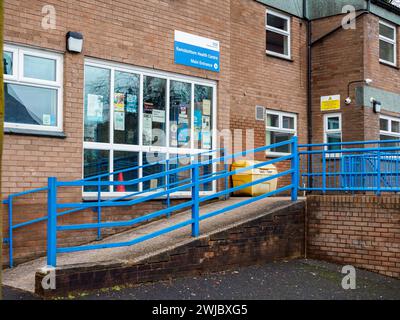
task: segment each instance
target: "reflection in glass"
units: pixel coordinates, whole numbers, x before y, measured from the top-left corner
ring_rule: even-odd
[[[169,180],[170,188],[174,188],[185,185],[191,183],[191,169],[183,170],[177,173],[169,175]],[[168,162],[169,166],[169,170],[173,170],[179,168],[183,168],[190,165],[193,158],[189,157],[189,155],[175,154],[171,154]],[[179,192],[185,191],[189,191],[192,189],[189,187],[188,189],[180,190]]]
[[[194,93],[195,97],[194,123],[195,141],[195,148],[200,149],[212,149],[212,140],[213,116],[212,112],[213,100],[213,88],[211,87],[199,85],[195,85],[195,89]]]
[[[270,127],[274,127],[278,128],[279,126],[279,116],[274,114],[267,114],[267,126]]]
[[[283,35],[275,32],[269,31],[267,29],[266,42],[266,46],[267,50],[273,52],[284,55],[288,55],[289,53],[289,49],[288,45],[289,41],[288,40],[288,36]]]
[[[135,152],[114,151],[114,172],[131,168],[136,168],[139,164],[139,154]],[[138,169],[134,170],[130,170],[126,172],[122,172],[114,175],[114,181],[127,181],[131,180],[138,179]],[[134,185],[114,186],[114,192],[131,192],[138,191],[138,185],[136,184]]]
[[[288,129],[295,129],[295,121],[293,117],[291,117],[283,116],[282,120],[283,124],[282,123],[283,128]]]
[[[164,79],[148,76],[144,76],[143,109],[143,145],[166,146],[166,80]]]
[[[84,140],[92,142],[109,142],[109,138],[110,96],[110,70],[91,66],[85,66],[85,86],[84,127]]]
[[[293,133],[278,132],[272,131],[267,131],[266,136],[266,141],[267,145],[270,145],[282,142],[287,141],[294,137]],[[291,146],[292,145],[288,144],[286,145],[271,149],[271,152],[286,153],[290,153],[291,151]]]
[[[267,14],[267,25],[272,27],[286,31],[288,31],[288,20],[271,14]]]
[[[389,43],[382,40],[380,40],[380,58],[384,60],[385,61],[392,63],[395,63],[394,58],[394,44]]]
[[[12,75],[13,73],[13,53],[11,52],[4,51],[3,56],[3,60],[4,74],[8,75]]]
[[[380,130],[383,131],[389,131],[389,120],[385,119],[380,119]]]
[[[175,81],[171,81],[170,84],[170,147],[190,148],[191,118],[191,84],[182,82]]]
[[[380,35],[392,40],[396,39],[395,38],[395,29],[387,26],[381,23],[380,22],[379,29],[379,33]]]
[[[153,163],[156,163],[152,165],[143,168],[143,177],[159,173],[164,172],[166,168],[166,162],[164,161],[166,158],[165,154],[155,153],[143,153],[143,166]],[[166,176],[148,180],[143,182],[143,191],[156,191],[161,188],[162,190],[165,185],[165,177]]]
[[[53,89],[34,87],[29,86],[6,83],[4,84],[5,104],[5,122],[23,124],[53,126],[57,126],[57,90]]]
[[[114,143],[122,144],[139,145],[139,122],[138,111],[140,84],[140,79],[139,75],[123,72],[115,71],[114,98]]]
[[[340,121],[339,117],[331,117],[329,118],[328,119],[328,130],[339,130],[340,128]]]
[[[327,136],[327,143],[341,143],[342,141],[341,133],[328,133]],[[328,150],[341,150],[341,146],[339,145],[336,145],[332,146],[328,146]]]
[[[84,150],[84,178],[87,178],[103,174],[109,173],[109,151],[101,150]],[[85,192],[98,192],[97,186],[85,186],[84,189]],[[101,189],[102,192],[109,192],[109,186],[102,186]],[[102,181],[109,181],[109,175],[101,178]],[[94,179],[90,181],[95,181]]]
[[[24,77],[37,79],[51,81],[56,81],[56,60],[52,59],[45,58],[27,55],[24,55]]]
[[[213,156],[201,155],[203,156],[199,156],[199,161],[203,163],[206,163],[205,165],[200,167],[200,171],[199,173],[201,178],[206,178],[211,176],[213,170],[213,166],[211,163],[212,157]],[[200,186],[200,190],[203,191],[212,191],[212,182],[208,182],[208,183],[203,184]],[[206,164],[208,163],[210,163],[210,164]]]

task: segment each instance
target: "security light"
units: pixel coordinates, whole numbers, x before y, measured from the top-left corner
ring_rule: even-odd
[[[70,52],[81,53],[83,48],[83,36],[81,33],[77,32],[73,32],[69,31],[67,34],[67,50]]]
[[[352,99],[350,97],[350,87],[352,84],[359,83],[364,83],[369,86],[369,85],[373,83],[373,80],[369,78],[366,79],[353,81],[352,81],[348,83],[348,96],[345,100],[345,104],[348,105],[350,105],[352,103]]]
[[[366,85],[370,85],[373,81],[372,79],[367,79],[369,78],[365,79],[365,81]]]
[[[373,106],[373,109],[374,113],[381,113],[382,105],[382,103],[373,98],[371,98],[371,102]]]

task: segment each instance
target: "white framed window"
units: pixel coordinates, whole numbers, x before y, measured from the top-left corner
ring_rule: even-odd
[[[332,113],[328,114],[324,114],[324,143],[341,143],[342,141],[342,117],[341,113]],[[340,150],[342,146],[338,145],[334,145],[332,146],[328,146],[327,145],[326,150],[332,151],[330,150]]]
[[[291,57],[291,22],[290,17],[274,11],[267,9],[266,14],[266,53],[272,55],[288,59],[292,58]]]
[[[43,131],[62,131],[63,110],[62,105],[63,75],[63,56],[60,54],[29,48],[11,45],[5,45],[3,57],[4,71],[5,120],[5,128],[10,128],[25,129]]]
[[[381,21],[379,23],[379,47],[380,51],[379,56],[381,62],[389,64],[395,66],[397,65],[397,30],[395,26],[385,22]]]
[[[216,155],[206,153],[215,149],[216,139],[217,86],[214,81],[207,80],[160,71],[86,58],[85,65],[84,126],[84,137],[83,146],[84,150],[83,169],[84,178],[145,165],[146,167],[109,177],[110,181],[130,180],[165,171],[167,160],[170,169],[189,165],[187,155],[203,154],[200,160],[207,161]],[[167,183],[178,186],[179,182],[190,178],[190,170],[169,176],[169,182],[162,178],[153,181],[146,181],[135,186],[117,187],[119,186],[102,187],[102,197],[117,197],[139,192],[146,195],[164,188]],[[201,186],[201,194],[210,194],[216,191],[216,182]],[[86,187],[83,191],[84,198],[90,199],[97,197],[96,188]],[[200,175],[211,174],[217,165],[210,165],[201,169]],[[172,195],[178,197],[190,196],[190,190],[185,190]],[[156,162],[163,162],[160,164],[146,166]]]
[[[396,140],[400,140],[400,118],[392,117],[381,115],[380,118],[380,141]],[[382,147],[392,147],[396,146],[396,147],[400,145],[399,143],[393,143],[395,144],[388,143],[390,144],[383,144]]]
[[[271,110],[266,110],[266,146],[289,140],[297,135],[297,115],[293,113],[289,113]],[[280,147],[267,150],[266,154],[269,156],[279,156],[286,155],[291,153],[291,145],[286,145]]]

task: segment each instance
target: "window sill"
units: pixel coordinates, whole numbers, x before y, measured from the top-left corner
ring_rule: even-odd
[[[9,128],[5,127],[4,129],[4,133],[6,134],[25,135],[31,136],[46,137],[50,137],[63,139],[67,137],[64,132],[50,131],[25,129],[17,128]]]
[[[382,61],[380,61],[380,64],[393,68],[397,70],[400,70],[400,68],[396,65],[394,65],[388,62]]]
[[[268,52],[266,52],[266,56],[269,57],[274,58],[285,61],[289,62],[293,62],[295,61],[291,58],[289,57],[279,56],[281,55],[276,55],[272,53]]]

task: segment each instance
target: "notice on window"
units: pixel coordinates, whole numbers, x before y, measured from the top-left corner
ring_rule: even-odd
[[[211,113],[211,102],[212,101],[204,99],[206,100],[203,100],[203,114],[206,115],[210,115]]]
[[[211,135],[209,131],[207,131],[202,133],[202,148],[205,149],[210,149],[211,147]]]
[[[321,99],[321,111],[325,111],[340,110],[341,106],[341,96],[339,95],[334,95],[332,96],[322,96]]]
[[[188,126],[187,125],[183,125],[178,131],[178,142],[180,146],[185,145],[183,144],[189,143],[190,139],[190,131]]]
[[[117,112],[124,112],[125,110],[125,94],[123,93],[115,93],[114,96],[114,111]]]
[[[138,99],[137,95],[133,94],[127,94],[126,108],[126,112],[129,113],[137,113],[138,111]]]
[[[188,124],[188,116],[185,114],[180,114],[178,118],[178,123],[181,124]]]
[[[144,115],[143,113],[143,144],[146,145],[151,145],[152,143],[152,115],[150,114],[145,113]]]
[[[179,114],[182,115],[187,115],[187,107],[185,105],[181,105],[180,107],[180,111]]]
[[[203,116],[202,119],[202,130],[205,131],[210,131],[211,127],[210,122],[210,116]]]
[[[43,120],[42,118],[43,125],[48,126],[52,125],[51,124],[51,115],[49,114],[43,114]]]
[[[170,142],[171,147],[177,147],[178,145],[177,135],[178,131],[178,126],[176,121],[171,121],[170,126],[171,141]]]
[[[103,116],[103,96],[99,95],[88,94],[87,101],[87,116],[93,120],[101,121]]]
[[[166,116],[165,110],[161,110],[155,109],[152,112],[152,118],[153,122],[160,123],[165,123],[166,118],[165,114]]]
[[[114,130],[119,131],[125,131],[125,112],[115,112],[114,115]]]

